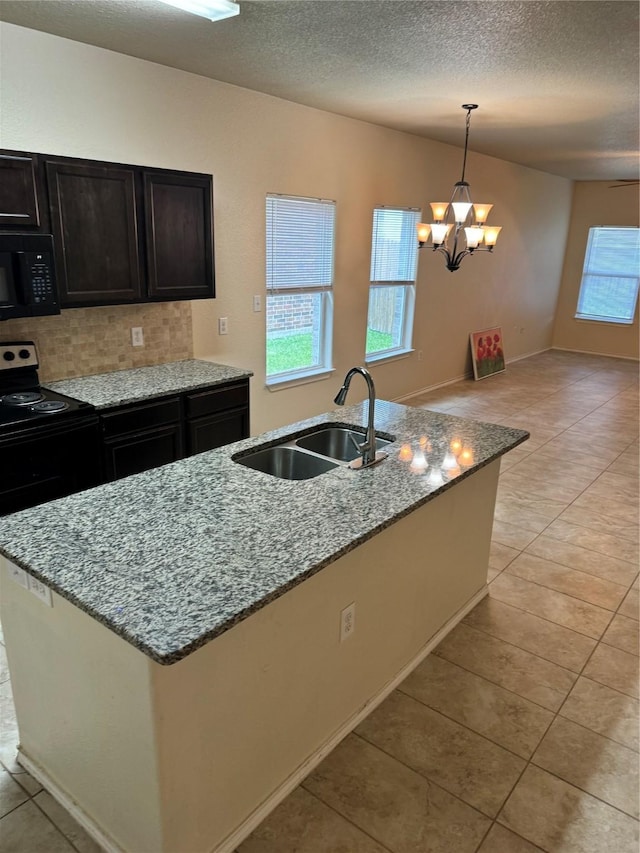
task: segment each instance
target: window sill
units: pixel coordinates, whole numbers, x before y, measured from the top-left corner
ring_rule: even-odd
[[[601,325],[620,326],[632,326],[635,320],[616,320],[611,318],[605,319],[600,319],[595,317],[591,317],[575,315],[573,319],[580,323],[596,323]]]
[[[391,353],[387,352],[378,354],[372,354],[365,357],[365,364],[380,364],[406,358],[416,351],[413,349],[404,349],[402,350],[398,350]]]
[[[306,373],[299,373],[290,377],[281,377],[267,378],[265,384],[267,389],[271,391],[276,391],[309,383],[322,380],[331,376],[336,371],[332,368],[324,368]]]

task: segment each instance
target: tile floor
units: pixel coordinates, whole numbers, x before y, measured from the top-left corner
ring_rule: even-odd
[[[629,362],[552,350],[508,366],[507,372],[478,383],[463,381],[414,399],[412,404],[530,430],[532,439],[503,458],[490,563],[490,593],[421,665],[306,779],[238,849],[238,853],[529,853],[638,853],[638,366]],[[94,853],[98,848],[72,818],[15,763],[16,733],[4,649],[0,647],[0,759],[4,767],[0,787],[0,849],[6,853]]]

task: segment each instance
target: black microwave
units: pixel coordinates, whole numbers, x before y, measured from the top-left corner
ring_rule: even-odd
[[[51,235],[18,233],[0,234],[0,320],[16,318],[59,314],[60,310],[55,275],[53,239]]]

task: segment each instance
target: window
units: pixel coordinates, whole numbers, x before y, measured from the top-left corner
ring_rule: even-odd
[[[576,314],[576,318],[612,323],[631,324],[634,317],[639,287],[640,265],[640,230],[635,227],[594,227],[589,230],[589,235]]]
[[[331,370],[332,291],[334,256],[335,204],[331,201],[268,194],[266,201],[266,270],[267,284],[266,317],[267,327],[266,364],[267,385],[311,376]]]
[[[367,320],[366,361],[372,361],[407,352],[411,349],[418,247],[416,233],[416,226],[420,220],[421,210],[379,207],[374,209],[368,316]]]

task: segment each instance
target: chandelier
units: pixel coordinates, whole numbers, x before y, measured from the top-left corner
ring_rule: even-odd
[[[447,270],[454,271],[458,269],[464,257],[479,251],[492,252],[502,226],[486,226],[486,220],[493,204],[473,203],[470,198],[469,185],[465,180],[465,173],[471,111],[478,108],[478,104],[465,104],[461,107],[467,111],[465,143],[461,180],[456,183],[449,202],[434,202],[430,203],[434,220],[431,224],[420,223],[417,227],[419,248],[428,247],[445,255]],[[431,243],[427,242],[431,236]]]

